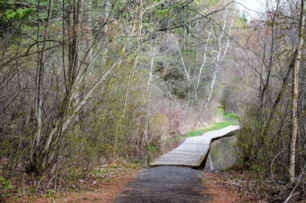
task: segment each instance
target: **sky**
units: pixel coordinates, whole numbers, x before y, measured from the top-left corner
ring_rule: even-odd
[[[241,9],[241,15],[243,11],[244,12],[245,12],[246,17],[248,21],[249,21],[254,18],[256,18],[258,14],[254,11],[260,12],[264,12],[266,3],[266,0],[237,0],[235,1],[241,4],[237,4],[237,7],[240,11]],[[240,5],[243,4],[244,6]]]

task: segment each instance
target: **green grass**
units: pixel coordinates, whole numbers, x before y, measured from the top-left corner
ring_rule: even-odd
[[[172,141],[179,140],[185,138],[186,136],[189,137],[198,136],[210,131],[217,130],[227,127],[231,125],[238,125],[238,123],[234,121],[228,120],[223,120],[223,121],[216,123],[212,126],[208,128],[204,129],[202,129],[195,131],[188,132],[187,135],[182,136],[182,135],[176,137],[170,140]],[[223,108],[219,106],[218,109],[218,114],[224,116],[222,117],[230,118],[235,120],[239,120],[240,118],[237,114],[231,113],[225,113]]]
[[[224,113],[224,108],[223,108],[220,106],[218,106],[218,113],[221,115],[225,114]]]
[[[240,116],[236,115],[238,114],[230,113],[224,113],[223,115],[224,117],[233,119],[238,120],[240,119]]]
[[[236,120],[239,120],[240,118],[240,116],[234,113],[226,113],[222,107],[220,106],[219,105],[218,110],[219,115],[222,115],[224,117]]]
[[[170,141],[180,140],[184,138],[184,136],[182,135],[180,135],[176,137],[171,139]]]
[[[191,137],[201,135],[205,133],[210,131],[217,130],[224,128],[231,125],[237,125],[237,123],[235,121],[225,120],[224,121],[216,123],[211,127],[209,128],[199,130],[195,131],[192,131],[187,134],[187,136]]]
[[[147,151],[148,149],[148,152],[154,153],[156,151],[156,147],[152,145],[149,145]]]

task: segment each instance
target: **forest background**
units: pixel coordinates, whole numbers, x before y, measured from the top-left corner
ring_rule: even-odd
[[[305,32],[304,0],[267,2],[265,12],[259,13],[258,18],[250,21],[238,9],[235,1],[207,0],[88,0],[27,0],[22,2],[13,0],[0,0],[0,114],[0,190],[3,199],[25,190],[24,182],[33,182],[32,191],[27,187],[28,192],[48,191],[50,186],[56,190],[61,179],[87,176],[103,159],[143,159],[146,166],[151,146],[158,148],[166,141],[194,130],[203,128],[217,119],[218,105],[228,112],[234,112],[242,116],[237,146],[240,167],[244,170],[253,170],[259,180],[272,180],[277,185],[281,180],[299,187],[305,178],[305,149],[306,145],[305,114],[305,62],[303,53]]]

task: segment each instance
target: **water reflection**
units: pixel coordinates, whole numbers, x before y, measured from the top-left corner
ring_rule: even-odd
[[[234,148],[234,144],[235,144],[237,139],[235,135],[230,137],[226,137],[216,140],[211,143],[210,151],[206,160],[205,166],[204,170],[220,170],[225,169],[235,164],[236,160],[236,153]]]

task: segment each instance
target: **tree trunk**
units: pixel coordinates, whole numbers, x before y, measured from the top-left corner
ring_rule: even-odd
[[[207,53],[207,51],[208,47],[212,32],[213,28],[213,26],[212,26],[209,32],[209,35],[207,39],[204,51],[203,58],[203,62],[200,68],[199,73],[197,77],[197,81],[195,91],[194,89],[195,93],[195,103],[199,102],[198,101],[198,95],[197,93],[199,86],[202,74],[204,68],[206,63]]]
[[[41,142],[41,131],[42,125],[43,97],[43,90],[44,68],[44,52],[46,45],[46,41],[48,37],[48,35],[53,7],[53,0],[49,0],[49,4],[47,22],[45,29],[43,42],[40,53],[37,55],[39,55],[37,64],[36,83],[36,94],[35,109],[35,113],[37,124],[37,131],[35,137],[34,137],[30,155],[30,170],[33,171],[37,173],[39,170],[39,165],[36,157],[40,157],[39,150]],[[40,29],[38,26],[38,34],[39,36],[39,31]]]
[[[232,21],[230,25],[229,30],[228,37],[226,45],[222,58],[221,57],[222,45],[222,41],[223,35],[225,31],[227,16],[228,15],[228,11],[226,8],[225,12],[226,12],[224,19],[224,23],[222,31],[222,33],[220,36],[218,44],[219,43],[218,53],[215,65],[215,70],[213,74],[212,82],[211,83],[209,95],[206,103],[205,108],[207,108],[212,96],[213,91],[216,81],[218,72],[220,65],[220,60],[221,62],[224,58],[227,52],[228,46],[229,48],[229,42],[231,33],[231,29],[233,25],[235,18],[235,10],[232,19]]]
[[[156,42],[154,39],[153,44],[153,52],[151,56],[150,70],[149,75],[147,87],[147,96],[146,113],[145,124],[144,135],[142,141],[142,148],[146,149],[145,151],[146,153],[146,157],[144,165],[147,167],[149,163],[149,153],[147,149],[149,147],[149,135],[148,137],[149,131],[149,126],[150,122],[149,115],[149,111],[151,95],[151,83],[152,81],[154,64],[156,52]]]
[[[74,96],[72,99],[72,104],[68,104],[71,105],[75,106],[79,103],[80,97],[80,88],[81,82],[77,82],[79,83],[76,85],[72,85],[74,84],[77,77],[77,73],[80,69],[79,64],[79,42],[81,29],[83,10],[83,0],[71,0],[71,5],[70,5],[72,9],[69,18],[69,25],[71,37],[71,42],[69,45],[69,65],[68,69],[69,77],[69,83],[70,91],[74,92]],[[75,129],[76,133],[80,130],[80,126],[78,123]],[[80,122],[79,121],[79,114],[77,114],[75,120],[76,123]],[[75,88],[75,90],[72,90],[72,88]]]
[[[302,54],[302,53],[304,41],[305,30],[304,32],[305,26],[305,16],[304,11],[306,7],[305,6],[304,0],[301,0],[301,9],[300,24],[299,37],[299,41],[297,49],[297,53],[294,64],[293,71],[293,75],[292,96],[292,130],[290,140],[290,145],[289,166],[289,172],[290,180],[293,181],[295,180],[295,166],[296,148],[296,144],[298,129],[297,107],[298,95],[298,77],[300,61]]]

